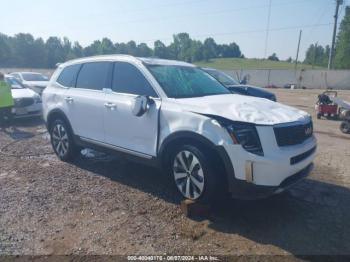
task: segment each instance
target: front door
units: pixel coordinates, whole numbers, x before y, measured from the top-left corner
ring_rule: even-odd
[[[147,157],[156,156],[157,147],[158,125],[158,115],[161,102],[153,88],[140,70],[135,66],[126,62],[116,62],[114,65],[112,83],[110,91],[106,95],[106,105],[104,113],[105,131],[105,138],[107,143],[118,148],[123,151],[137,155]],[[135,116],[132,112],[134,100],[138,95],[145,95],[151,97],[154,102],[150,106],[147,112],[140,117]]]

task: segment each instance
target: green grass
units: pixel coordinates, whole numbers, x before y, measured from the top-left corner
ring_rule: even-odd
[[[294,69],[294,64],[283,61],[272,61],[264,59],[256,59],[234,58],[219,58],[217,59],[212,59],[207,62],[204,61],[200,62],[196,62],[195,64],[202,67],[209,67],[217,69],[225,70],[240,69]],[[298,69],[312,69],[312,65],[298,64]],[[320,67],[315,67],[315,69],[320,69]]]

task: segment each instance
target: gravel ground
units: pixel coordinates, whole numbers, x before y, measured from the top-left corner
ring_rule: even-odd
[[[151,168],[128,162],[122,159],[104,155],[82,156],[74,163],[70,164],[61,162],[53,155],[43,124],[38,120],[17,121],[15,130],[0,131],[0,146],[5,154],[0,154],[0,254],[21,255],[114,254],[122,255],[145,254],[214,254],[218,255],[273,254],[311,255],[326,254],[350,254],[350,135],[343,135],[339,130],[340,121],[315,120],[315,132],[319,142],[318,153],[312,175],[284,194],[263,200],[255,201],[245,201],[229,200],[218,204],[209,217],[201,220],[195,220],[184,217],[179,207],[180,200],[169,178]],[[280,101],[310,112],[314,115],[314,105],[319,90],[274,90]],[[339,95],[350,100],[350,92],[343,91]]]

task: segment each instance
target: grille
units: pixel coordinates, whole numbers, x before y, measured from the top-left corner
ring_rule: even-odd
[[[277,143],[280,147],[284,146],[288,146],[300,144],[302,143],[313,135],[313,125],[311,121],[309,123],[305,124],[292,126],[282,127],[275,127],[274,130]]]
[[[34,99],[32,98],[23,98],[19,99],[16,99],[15,102],[15,106],[18,107],[25,107],[30,106],[34,104]]]

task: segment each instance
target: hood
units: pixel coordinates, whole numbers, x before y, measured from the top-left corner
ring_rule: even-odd
[[[191,98],[177,99],[177,101],[180,105],[182,109],[196,113],[220,116],[230,120],[257,124],[262,125],[272,125],[300,121],[304,121],[311,116],[305,112],[292,107],[288,106],[262,98],[232,94],[228,94],[226,95],[221,95]]]
[[[33,91],[31,89],[25,88],[21,88],[23,89],[11,89],[11,92],[14,99],[25,98],[32,98],[38,95]]]
[[[43,87],[45,88],[49,83],[49,81],[23,81],[24,86],[25,85],[32,86]]]

